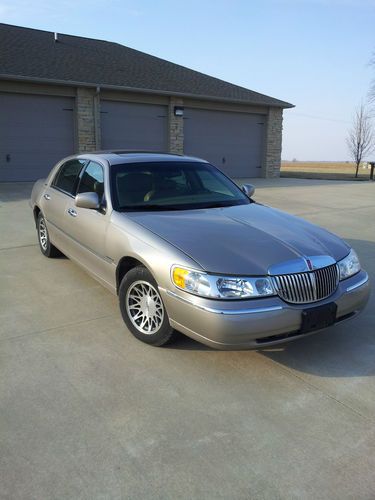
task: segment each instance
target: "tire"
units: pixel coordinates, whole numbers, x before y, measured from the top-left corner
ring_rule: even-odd
[[[37,228],[38,240],[41,252],[45,256],[49,258],[53,258],[61,255],[61,253],[55,246],[51,244],[45,220],[43,214],[40,212],[37,219]]]
[[[122,280],[119,290],[119,301],[121,313],[126,326],[135,337],[145,343],[155,346],[162,346],[170,342],[174,336],[174,329],[170,326],[167,313],[161,297],[158,290],[158,285],[149,271],[143,266],[138,266],[128,271]]]

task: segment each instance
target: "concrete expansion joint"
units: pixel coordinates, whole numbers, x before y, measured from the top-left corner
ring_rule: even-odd
[[[271,359],[267,358],[267,362],[269,362],[274,365],[278,366],[281,370],[287,373],[296,379],[303,384],[320,393],[325,397],[333,401],[368,422],[375,423],[375,418],[371,418],[363,414],[351,406],[332,395],[327,392],[323,391],[320,387],[306,380],[295,372],[288,368],[283,366],[279,363]]]
[[[47,329],[29,332],[22,333],[22,334],[11,337],[6,337],[0,340],[0,344],[1,342],[17,340],[21,338],[33,336],[42,335],[58,329],[64,328],[72,326],[80,325],[94,321],[113,317],[117,317],[117,314],[111,314],[107,315],[104,315],[84,320],[71,323],[66,323],[56,326]]]

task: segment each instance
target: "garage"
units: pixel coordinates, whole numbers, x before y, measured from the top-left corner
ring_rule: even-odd
[[[294,106],[290,103],[233,84],[113,42],[4,24],[0,23],[1,62],[0,67],[0,181],[32,181],[45,176],[55,162],[72,153],[86,153],[97,150],[126,149],[196,155],[207,159],[233,178],[268,177],[279,177],[281,161],[283,110]]]
[[[103,150],[114,149],[128,149],[137,150],[166,151],[168,146],[168,118],[167,107],[162,105],[101,100],[101,146]]]
[[[69,97],[61,97],[37,95],[11,94],[0,94],[0,182],[21,181],[30,181],[46,176],[54,164],[63,157],[72,154],[74,150],[74,99]]]
[[[260,177],[261,173],[265,124],[265,115],[237,112],[217,111],[192,108],[184,108],[184,148],[185,154],[204,158],[219,168],[225,173],[233,177]]]

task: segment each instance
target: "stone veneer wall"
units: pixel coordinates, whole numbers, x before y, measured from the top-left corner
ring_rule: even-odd
[[[182,154],[184,153],[184,142],[183,121],[183,117],[175,116],[174,111],[174,106],[183,106],[183,99],[179,98],[171,97],[169,103],[168,117],[169,121],[169,152],[173,153]]]
[[[76,103],[76,116],[77,138],[77,148],[79,153],[95,151],[95,150],[100,149],[100,121],[99,98],[95,90],[93,89],[77,88]]]
[[[282,133],[283,109],[271,107],[268,113],[266,135],[265,139],[266,141],[265,147],[264,166],[262,172],[262,177],[271,178],[280,177],[282,142]]]

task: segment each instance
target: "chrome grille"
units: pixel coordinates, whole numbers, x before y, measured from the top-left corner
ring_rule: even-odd
[[[338,265],[334,264],[329,266],[309,272],[283,275],[278,275],[272,276],[273,283],[279,297],[288,302],[293,303],[306,303],[318,301],[330,296],[336,289],[338,285],[339,277],[337,266]]]

